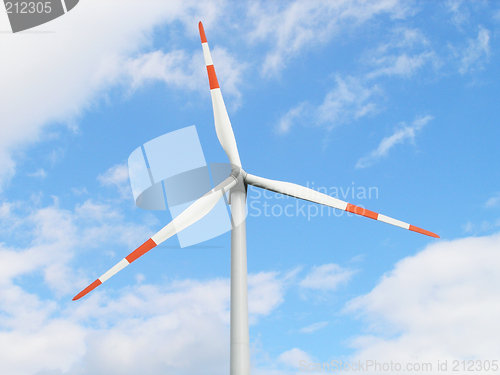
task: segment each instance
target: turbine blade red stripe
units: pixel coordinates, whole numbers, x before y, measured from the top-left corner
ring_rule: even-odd
[[[345,210],[352,213],[370,218],[376,220],[378,219],[378,213],[374,212],[358,206],[348,203],[346,208]]]
[[[98,279],[96,280],[82,291],[73,298],[73,301],[75,301],[79,299],[84,296],[97,287],[103,283]]]
[[[207,69],[208,75],[210,88],[211,90],[213,89],[220,88],[215,71],[213,64],[206,67],[208,68]]]
[[[202,22],[200,20],[199,25],[199,31],[201,39],[202,44],[203,43],[206,43],[207,41],[204,30]]]
[[[131,263],[146,253],[153,248],[157,246],[157,244],[151,239],[147,241],[127,256],[124,258],[130,263]]]
[[[441,237],[434,233],[418,227],[411,225],[410,224],[409,230],[426,235],[432,237],[436,238],[440,238]]]

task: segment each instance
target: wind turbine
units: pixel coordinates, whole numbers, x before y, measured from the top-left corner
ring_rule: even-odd
[[[232,167],[230,176],[186,209],[166,226],[74,297],[73,300],[78,300],[134,261],[164,241],[201,219],[211,211],[226,192],[229,192],[233,227],[231,233],[231,293],[230,336],[230,375],[249,375],[250,371],[247,283],[246,225],[245,220],[246,189],[248,184],[274,192],[335,208],[383,222],[439,239],[439,236],[429,231],[343,201],[303,186],[291,183],[267,179],[250,174],[243,170],[232,128],[219,85],[202,23],[200,21],[199,29],[208,76],[213,108],[216,132],[220,143],[226,153]]]

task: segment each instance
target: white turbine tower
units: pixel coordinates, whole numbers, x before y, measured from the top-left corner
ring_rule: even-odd
[[[150,250],[177,233],[201,219],[212,210],[225,193],[229,191],[233,228],[231,234],[231,307],[230,330],[230,375],[250,375],[247,280],[246,228],[245,221],[246,188],[248,184],[282,194],[342,210],[380,221],[429,236],[439,238],[436,234],[392,218],[362,208],[302,186],[287,182],[272,180],[252,175],[243,171],[234,135],[218,82],[202,23],[200,21],[199,29],[209,81],[217,136],[231,163],[232,171],[229,177],[190,206],[166,226],[73,298],[73,300],[78,300]]]

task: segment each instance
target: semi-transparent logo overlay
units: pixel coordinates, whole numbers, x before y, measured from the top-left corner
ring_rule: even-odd
[[[229,163],[211,163],[209,168],[206,162],[195,126],[191,126],[165,134],[150,141],[133,151],[128,160],[129,173],[134,198],[137,206],[147,210],[164,210],[168,209],[174,219],[193,203],[223,181],[228,178],[231,172],[231,167]],[[200,243],[220,235],[231,230],[232,226],[230,214],[227,207],[227,193],[208,214],[200,220],[177,234],[181,248]]]
[[[8,16],[11,27],[14,33],[29,29],[51,21],[63,15],[73,9],[78,4],[79,0],[65,0],[27,1],[4,0],[5,9]]]

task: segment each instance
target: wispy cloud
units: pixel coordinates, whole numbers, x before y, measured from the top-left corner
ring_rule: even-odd
[[[400,127],[390,136],[383,138],[378,147],[369,154],[359,159],[355,167],[358,168],[365,168],[371,166],[384,157],[386,157],[391,149],[398,144],[404,143],[407,141],[414,142],[416,134],[430,121],[434,118],[429,115],[417,118],[409,125],[402,123]]]
[[[308,326],[304,327],[300,329],[299,330],[300,333],[312,333],[327,326],[330,323],[326,321],[323,322],[320,322],[312,324]]]
[[[350,76],[344,78],[339,75],[335,75],[335,87],[326,94],[323,101],[320,105],[315,106],[308,102],[304,102],[289,110],[278,122],[276,129],[279,134],[286,134],[297,124],[303,124],[317,126],[322,126],[330,130],[342,124],[350,122],[377,112],[378,108],[376,103],[378,98],[382,93],[377,85],[367,85],[361,79]]]
[[[500,21],[500,9],[499,9],[495,11],[493,15],[493,17],[496,21]]]
[[[42,168],[41,168],[36,171],[37,172],[29,173],[28,176],[42,179],[42,180],[46,178],[47,176],[47,175],[46,171]]]
[[[85,194],[89,194],[86,188],[85,187],[79,188],[73,188],[75,187],[71,188],[72,193],[76,196],[80,196]]]
[[[128,182],[129,177],[128,168],[127,164],[123,163],[124,164],[118,164],[110,168],[104,173],[98,176],[97,179],[104,185],[121,185]]]
[[[126,62],[118,61],[123,67],[116,67],[117,71],[121,70],[121,74],[124,80],[130,80],[130,88],[134,90],[152,81],[161,81],[180,90],[195,90],[206,93],[207,87],[207,82],[205,65],[201,51],[197,51],[191,55],[183,50],[175,50],[167,52],[157,51],[145,53],[133,58],[129,58]],[[239,106],[241,98],[240,87],[243,81],[243,75],[248,65],[239,61],[225,49],[216,47],[211,50],[219,81],[224,88],[224,94],[235,101],[234,107]]]
[[[348,1],[333,1],[329,2],[297,0],[289,3],[277,2],[254,2],[250,7],[249,16],[255,19],[255,28],[250,34],[250,40],[269,41],[271,47],[265,58],[262,69],[263,75],[272,75],[276,74],[285,67],[288,60],[296,56],[304,49],[327,42],[334,35],[342,31],[342,26],[359,26],[378,15],[388,14],[394,17],[402,17],[407,11],[408,6],[402,2],[396,1],[377,0],[370,2]]]
[[[496,195],[488,199],[485,204],[485,208],[492,208],[500,206],[500,193],[497,193]]]
[[[382,75],[393,76],[399,76],[407,78],[411,77],[416,71],[418,69],[424,66],[427,62],[435,60],[437,58],[435,53],[431,51],[432,52],[425,52],[412,56],[405,53],[398,55],[385,56],[380,58],[376,61],[376,64],[381,66],[368,74],[367,78],[374,78]]]
[[[430,42],[419,29],[398,27],[392,31],[387,42],[381,44],[377,48],[366,53],[363,58],[369,64],[375,68],[367,74],[367,78],[371,79],[385,75],[388,76],[399,76],[404,78],[408,78],[414,75],[418,69],[429,63],[436,67],[439,66],[439,59],[436,53],[432,50]]]
[[[490,39],[490,31],[481,26],[480,25],[477,39],[468,39],[467,47],[460,51],[458,51],[452,47],[454,51],[455,56],[460,59],[459,73],[463,75],[467,72],[484,68],[484,63],[487,62],[491,54]]]
[[[471,233],[473,231],[474,225],[473,226],[472,222],[468,221],[467,223],[462,226],[465,233]]]
[[[302,117],[308,105],[307,103],[302,103],[297,106],[289,110],[279,121],[277,125],[276,129],[279,134],[285,134],[289,132],[295,122]]]
[[[473,235],[477,235],[486,233],[490,233],[494,231],[497,231],[500,226],[500,218],[493,220],[488,220],[484,219],[477,222],[473,222],[469,221],[464,225],[462,225],[464,232]],[[493,207],[499,207],[498,201],[495,201]]]
[[[346,269],[336,264],[330,263],[332,264],[325,264],[321,266],[313,266],[310,273],[306,275],[304,279],[300,281],[299,285],[304,288],[316,290],[328,291],[332,291],[338,288],[339,285],[347,283],[351,278],[355,272],[354,270]]]
[[[120,194],[121,198],[128,198],[132,197],[132,193],[129,181],[129,176],[128,165],[125,163],[121,164],[118,164],[110,168],[105,172],[97,177],[97,180],[104,186],[110,186],[116,188]]]
[[[445,3],[446,8],[452,15],[451,19],[453,23],[459,28],[464,24],[468,22],[470,17],[470,12],[466,5],[464,5],[464,0],[447,0]]]
[[[343,78],[338,75],[335,77],[336,87],[327,94],[323,102],[318,108],[317,115],[319,123],[327,124],[330,129],[338,124],[346,123],[352,120],[356,120],[369,114],[374,113],[377,109],[374,99],[374,97],[382,93],[377,84],[370,87],[366,85],[358,78],[350,76]]]
[[[327,92],[321,104],[317,105],[305,101],[290,109],[277,123],[276,130],[278,134],[287,134],[298,124],[304,124],[323,127],[330,130],[340,125],[354,121],[366,116],[373,115],[381,111],[380,102],[383,92],[382,88],[378,83],[374,83],[375,79],[384,76],[396,76],[404,78],[409,78],[425,65],[430,64],[435,67],[440,65],[439,59],[425,36],[419,29],[413,28],[398,27],[391,31],[387,42],[381,44],[375,49],[368,51],[364,54],[363,59],[369,65],[371,70],[364,74],[343,76],[339,74],[335,74],[335,84],[331,90]]]
[[[190,56],[183,50],[176,50],[165,52],[158,50],[151,52],[142,54],[134,58],[128,60],[123,68],[125,73],[129,75],[131,79],[131,86],[134,90],[149,81],[160,80],[166,83],[185,89],[195,89],[201,86],[202,80],[201,81],[203,70],[194,68],[201,64],[203,66],[201,55]],[[200,79],[194,79],[194,76],[197,71]]]

